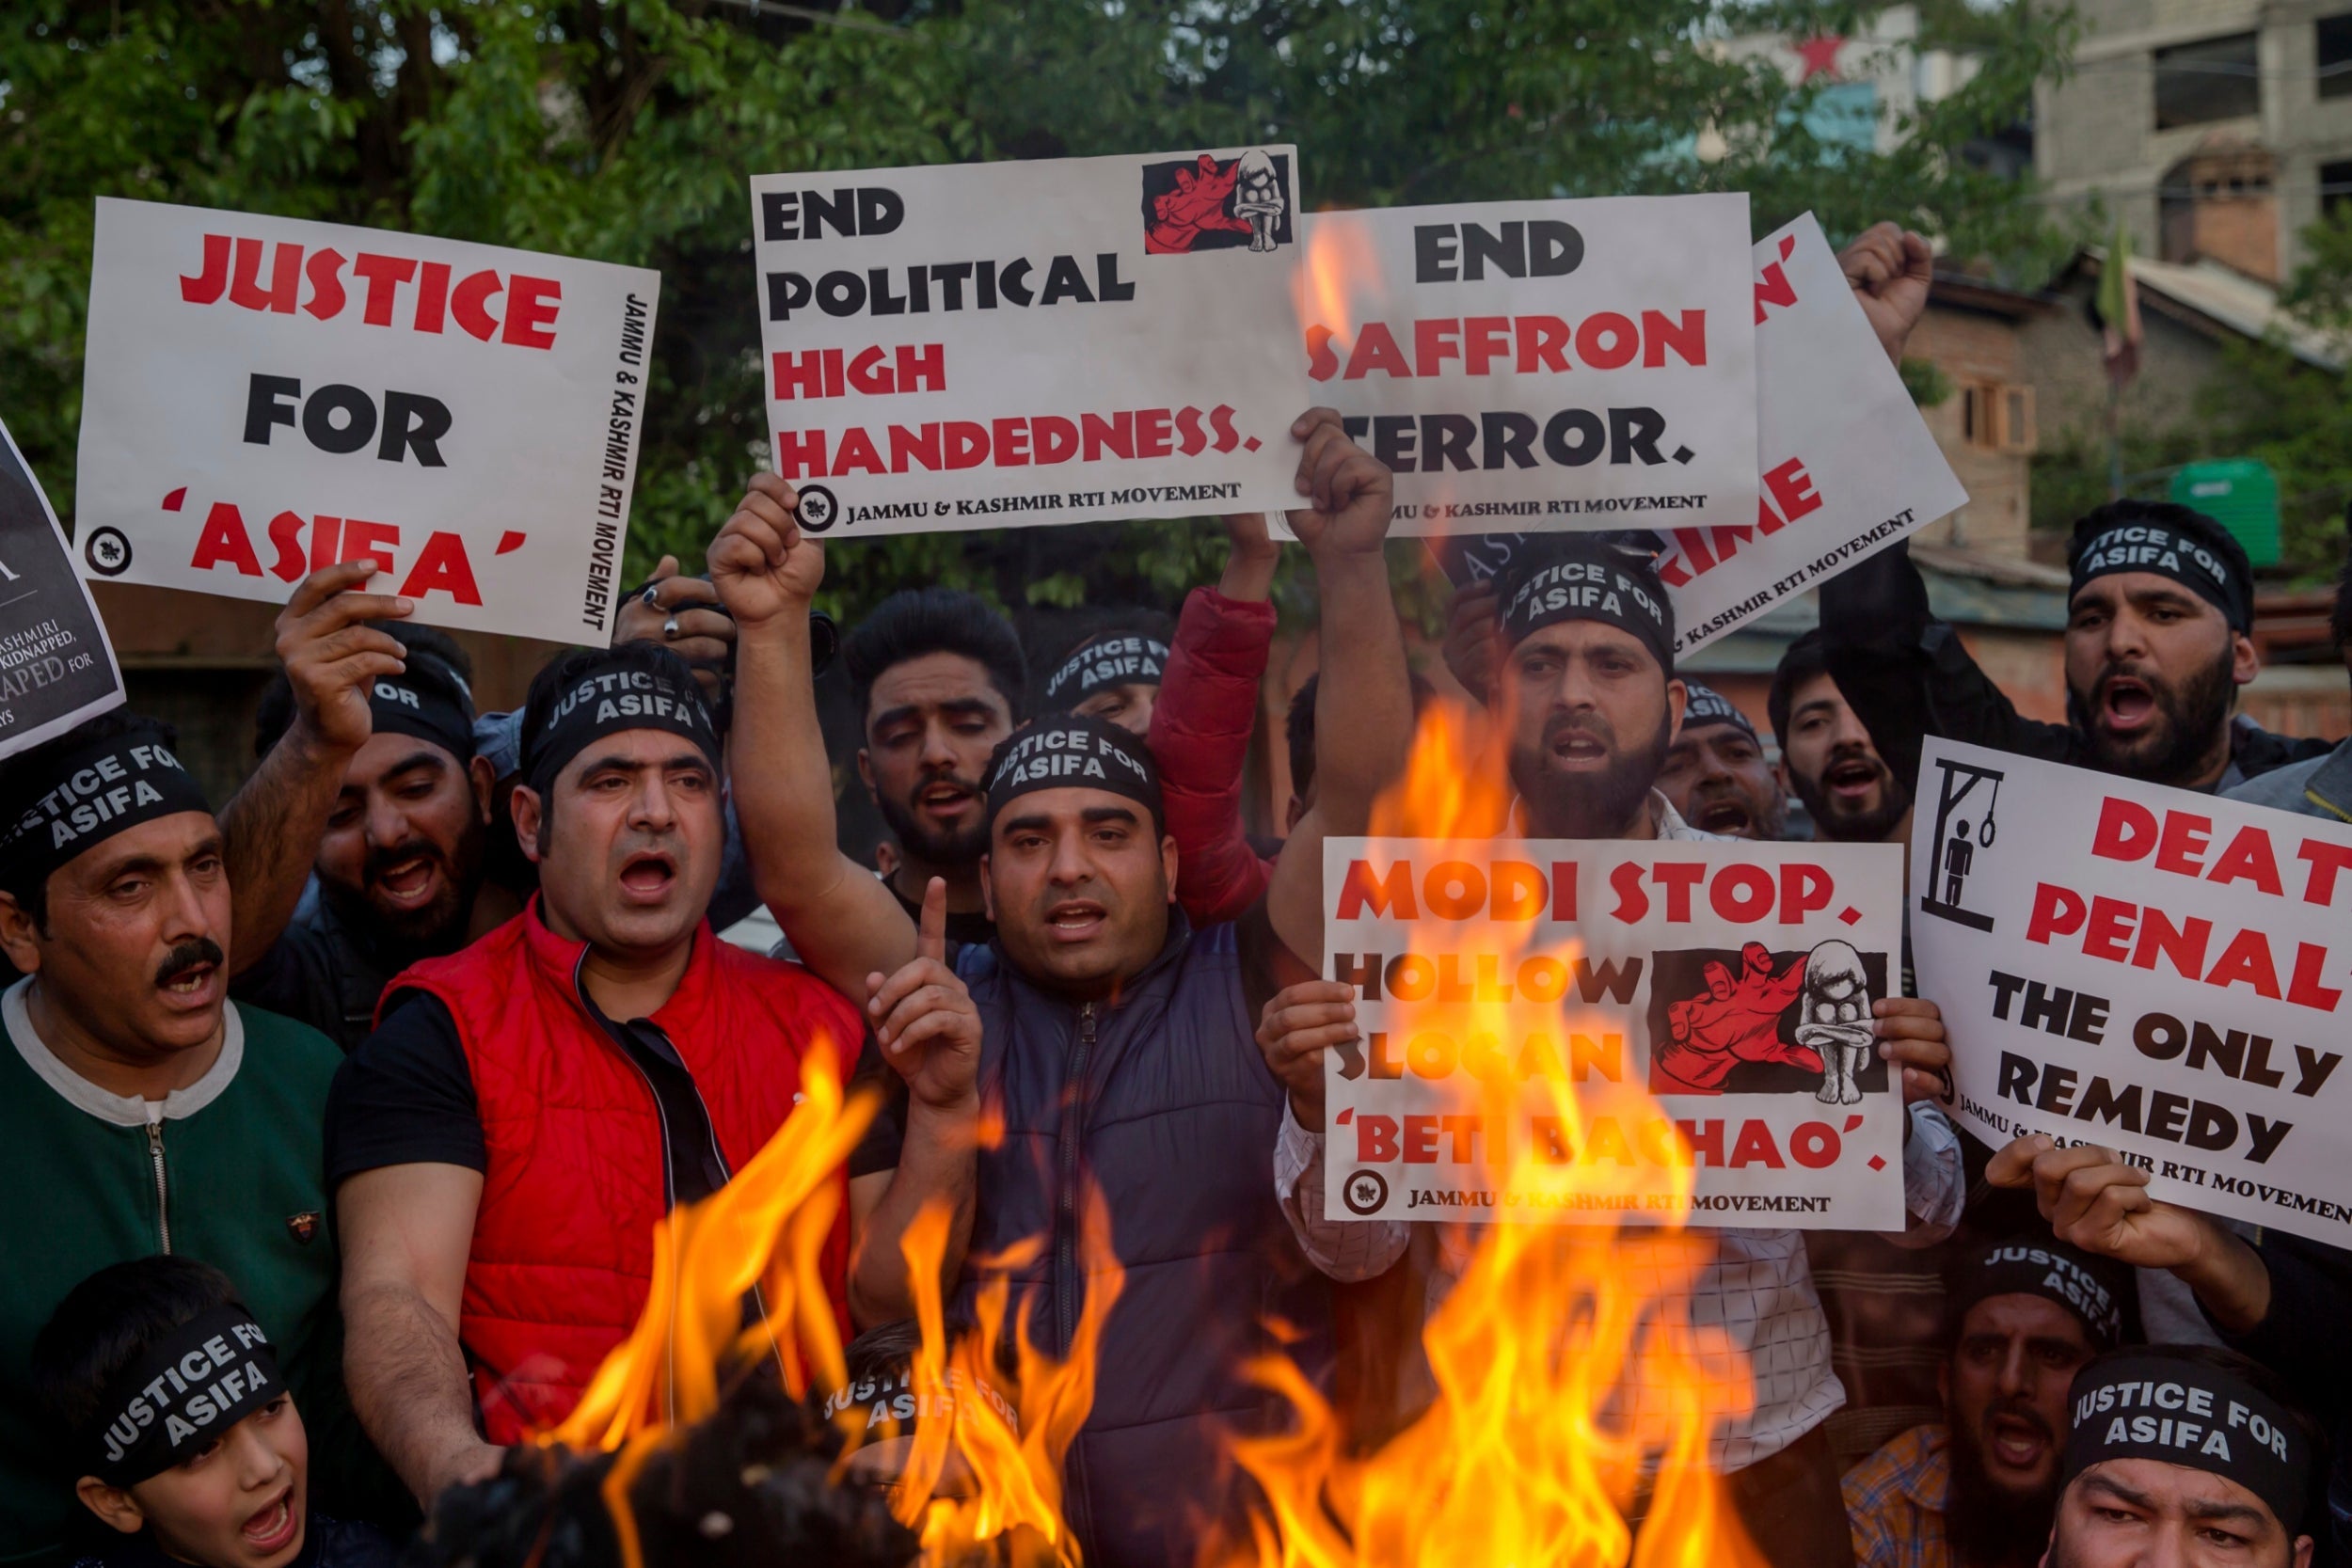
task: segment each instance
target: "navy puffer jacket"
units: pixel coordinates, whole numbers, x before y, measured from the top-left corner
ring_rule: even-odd
[[[1036,1237],[1049,1244],[1011,1276],[1016,1299],[1026,1303],[1034,1342],[1063,1354],[1078,1321],[1086,1287],[1080,1236],[1086,1182],[1102,1192],[1126,1283],[1104,1331],[1093,1410],[1068,1460],[1066,1510],[1091,1568],[1193,1568],[1201,1533],[1248,1496],[1224,1454],[1226,1435],[1279,1424],[1287,1412],[1242,1375],[1248,1361],[1279,1349],[1272,1322],[1305,1335],[1286,1349],[1319,1386],[1328,1386],[1330,1308],[1327,1285],[1300,1254],[1275,1199],[1271,1162],[1285,1100],[1255,1044],[1235,927],[1192,930],[1174,909],[1162,953],[1112,1001],[1082,1004],[1036,987],[1013,972],[994,947],[965,949],[958,959],[984,1024],[979,1083],[985,1109],[1002,1113],[1004,1138],[978,1154],[977,1212],[968,1257],[983,1259]],[[966,1321],[982,1277],[967,1264],[957,1300]]]

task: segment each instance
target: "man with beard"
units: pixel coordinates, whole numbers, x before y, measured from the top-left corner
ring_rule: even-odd
[[[1768,697],[1768,711],[1781,752],[1780,771],[1788,786],[1805,806],[1819,840],[1842,843],[1909,843],[1912,796],[1904,781],[1896,777],[1872,744],[1870,736],[1829,673],[1822,632],[1817,626],[1795,639],[1777,665]]]
[[[932,878],[946,883],[948,940],[984,944],[993,933],[980,893],[978,863],[987,847],[983,774],[990,755],[1018,719],[1027,673],[1021,645],[1010,625],[972,594],[932,588],[902,591],[883,600],[846,639],[842,651],[865,738],[857,756],[859,775],[898,842],[898,860],[884,882],[913,920]]]
[[[459,649],[433,628],[403,626],[388,634],[405,652],[403,671],[374,677],[365,689],[370,729],[343,764],[341,782],[316,839],[317,910],[291,922],[276,942],[233,980],[237,997],[309,1021],[350,1052],[371,1032],[384,984],[412,961],[450,952],[512,916],[520,906],[504,889],[486,883],[482,872],[493,783],[491,763],[475,753],[473,707]],[[283,676],[264,695],[257,721],[257,750],[266,755],[294,722],[293,688]]]
[[[2212,517],[2176,504],[2125,499],[2101,506],[2076,521],[2069,547],[2069,614],[2064,638],[2069,721],[2058,725],[2026,719],[1975,662],[1951,626],[1932,617],[1923,579],[1899,544],[1827,580],[1820,594],[1827,670],[1899,779],[1915,779],[1923,736],[1933,735],[2187,789],[2223,791],[2274,768],[2326,752],[2328,742],[2287,740],[2233,715],[2235,690],[2256,677],[2260,659],[2249,637],[2253,586],[2244,547]]]
[[[1283,1418],[1250,1369],[1279,1344],[1315,1378],[1328,1354],[1328,1291],[1298,1254],[1264,1177],[1284,1096],[1251,1040],[1248,1018],[1279,982],[1277,965],[1309,973],[1322,961],[1321,862],[1324,833],[1364,832],[1374,795],[1401,767],[1410,739],[1411,690],[1383,551],[1393,495],[1389,471],[1347,440],[1336,411],[1317,408],[1295,424],[1303,507],[1289,521],[1316,565],[1323,675],[1316,805],[1300,820],[1259,905],[1238,924],[1193,928],[1175,902],[1176,855],[1157,771],[1143,739],[1095,719],[1033,721],[1000,746],[988,772],[989,852],[979,868],[997,936],[957,958],[981,1022],[979,1069],[950,1091],[882,1011],[897,1004],[898,983],[879,986],[868,1011],[881,1027],[874,1066],[906,1084],[850,1162],[856,1306],[868,1323],[910,1314],[900,1237],[927,1205],[945,1204],[956,1222],[945,1265],[957,1315],[969,1319],[984,1286],[1008,1280],[1028,1335],[1050,1353],[1067,1354],[1088,1290],[1100,1287],[1104,1223],[1126,1268],[1124,1287],[1104,1327],[1093,1403],[1069,1454],[1065,1508],[1087,1560],[1109,1568],[1191,1568],[1207,1525],[1238,1503],[1228,1444]],[[822,578],[823,546],[799,534],[791,488],[762,474],[713,547],[713,564],[751,545],[769,562],[782,605],[743,629],[738,800],[770,905],[819,973],[882,971],[905,960],[913,932],[896,903],[872,893],[862,911],[810,922],[809,902],[862,881],[852,865],[800,847],[832,843],[832,800],[803,647],[784,635]]]
[[[2068,1389],[2079,1369],[2120,1342],[2129,1271],[2042,1235],[2023,1235],[1957,1256],[1947,1285],[1946,1349],[1937,1375],[1944,1418],[1906,1430],[1846,1476],[1843,1484],[1857,1568],[2034,1568],[2047,1539],[2058,1491],[2063,1435],[2069,1428]]]
[[[1720,836],[1772,841],[1783,838],[1787,826],[1787,799],[1780,778],[1766,761],[1753,723],[1738,706],[1708,686],[1685,678],[1686,703],[1681,721],[1656,784],[1691,826]]]
[[[342,1296],[353,1331],[347,1371],[362,1421],[421,1501],[497,1467],[501,1449],[564,1418],[603,1358],[633,1327],[652,1279],[654,1227],[669,1208],[709,1195],[757,1153],[791,1112],[812,1056],[846,1058],[864,1032],[856,1007],[802,969],[719,942],[705,916],[722,861],[721,752],[710,712],[688,665],[659,645],[634,642],[563,655],[534,679],[526,706],[515,828],[540,871],[540,891],[522,914],[454,955],[416,964],[389,986],[379,1027],[342,1066],[328,1107],[325,1163],[347,1254]],[[819,1263],[837,1303],[850,1243],[846,1223],[826,1243]],[[929,989],[919,1010],[953,1009],[947,983]]]
[[[169,729],[119,711],[91,720],[0,765],[0,947],[24,977],[0,994],[0,1166],[10,1199],[0,1225],[0,1558],[11,1563],[58,1563],[73,1496],[56,1481],[55,1437],[26,1383],[34,1337],[72,1287],[102,1267],[162,1252],[199,1257],[235,1273],[311,1424],[322,1505],[348,1516],[383,1498],[363,1491],[370,1459],[342,1390],[337,1239],[324,1222],[320,1125],[340,1052],[311,1028],[226,997],[232,904],[222,835],[197,783],[178,763]]]
[[[2265,1367],[2223,1348],[2188,1345],[2157,1345],[2114,1352],[2083,1370],[2070,1393],[2073,1427],[2066,1440],[2058,1506],[2042,1561],[2046,1568],[2137,1568],[2160,1563],[2209,1568],[2310,1568],[2326,1513],[2314,1481],[2324,1464],[2325,1438],[2284,1382]]]
[[[1689,826],[1655,785],[1686,704],[1686,684],[1672,674],[1673,611],[1650,551],[1595,533],[1557,535],[1505,580],[1497,597],[1502,649],[1495,665],[1494,705],[1509,738],[1508,771],[1518,794],[1505,832],[1533,838],[1691,840],[1710,837]],[[1754,1407],[1712,1433],[1708,1455],[1750,1535],[1777,1568],[1816,1568],[1844,1560],[1851,1544],[1823,1422],[1844,1399],[1801,1231],[1731,1228],[1706,1232],[1717,1253],[1694,1276],[1688,1297],[1689,1321],[1703,1332],[1720,1330],[1755,1370]],[[1262,1011],[1259,1039],[1270,1069],[1288,1087],[1288,1111],[1275,1152],[1275,1187],[1292,1228],[1318,1268],[1342,1282],[1378,1276],[1404,1254],[1412,1229],[1406,1221],[1334,1221],[1325,1218],[1322,1053],[1355,1033],[1352,986],[1316,979],[1285,988]],[[1897,1066],[1909,1111],[1902,1160],[1910,1240],[1921,1245],[1943,1238],[1958,1221],[1963,1194],[1957,1132],[1929,1101],[1950,1057],[1938,1010],[1927,1001],[1892,996],[1872,1005],[1880,1054]],[[1468,1244],[1457,1228],[1441,1230],[1433,1291],[1445,1291],[1468,1261]]]

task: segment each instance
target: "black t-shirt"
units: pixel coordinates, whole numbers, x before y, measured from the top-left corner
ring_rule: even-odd
[[[324,1155],[330,1190],[351,1176],[372,1169],[405,1164],[446,1164],[486,1172],[486,1149],[473,1081],[454,1020],[439,998],[411,990],[395,999],[383,1023],[343,1064],[329,1093]],[[662,1118],[670,1202],[693,1202],[716,1191],[728,1175],[705,1107],[688,1069],[662,1031],[646,1019],[618,1024],[596,1012],[596,1019],[644,1076]]]
[[[901,1075],[886,1062],[870,1030],[852,1076],[852,1087],[870,1084],[879,1087],[882,1104],[847,1162],[850,1179],[895,1169],[900,1159],[908,1116],[909,1090]],[[1248,1017],[1254,1022],[1262,1013],[1266,1003],[1285,986],[1316,977],[1307,966],[1292,955],[1274,929],[1263,896],[1234,923]],[[950,966],[961,971],[951,936]]]
[[[945,915],[945,935],[949,944],[984,945],[994,939],[995,925],[984,911],[950,911]],[[919,927],[921,913],[920,901],[910,901],[893,880],[885,879],[884,884]]]

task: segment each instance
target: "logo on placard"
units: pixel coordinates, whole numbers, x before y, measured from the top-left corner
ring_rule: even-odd
[[[1990,933],[1994,927],[1994,918],[1964,906],[1966,881],[1975,869],[1978,851],[1990,848],[1995,838],[1994,815],[2002,771],[1954,759],[1937,759],[1941,772],[1932,851],[1918,906],[1923,912]],[[1979,785],[1986,786],[1981,797],[1976,795]]]
[[[127,537],[117,528],[106,526],[94,530],[85,543],[85,558],[91,570],[104,577],[116,577],[127,570],[132,562],[132,548]]]
[[[807,533],[821,533],[827,531],[840,518],[840,507],[833,492],[821,485],[812,485],[800,488],[797,516],[799,527]]]
[[[1389,1188],[1384,1178],[1376,1171],[1362,1169],[1351,1174],[1343,1185],[1342,1194],[1343,1201],[1351,1212],[1359,1216],[1369,1216],[1378,1212],[1388,1201]]]
[[[1293,243],[1291,159],[1255,148],[1223,162],[1205,152],[1191,160],[1143,165],[1141,211],[1148,254],[1186,254],[1245,247],[1253,252],[1271,252]]]
[[[1654,1095],[1809,1093],[1825,1104],[1853,1104],[1886,1086],[1888,1067],[1875,1056],[1871,1005],[1888,995],[1886,954],[1861,952],[1843,940],[1830,938],[1805,950],[1776,953],[1753,941],[1736,952],[1712,947],[1655,952],[1648,1028],[1653,1049],[1648,1084]]]

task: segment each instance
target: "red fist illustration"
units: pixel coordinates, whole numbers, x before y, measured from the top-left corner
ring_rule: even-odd
[[[1239,178],[1239,161],[1220,172],[1214,158],[1203,152],[1193,168],[1175,170],[1176,190],[1153,198],[1154,223],[1147,230],[1147,251],[1152,253],[1188,253],[1203,230],[1250,231],[1251,224],[1222,211]]]
[[[1813,1050],[1780,1040],[1779,1022],[1804,988],[1805,966],[1797,960],[1777,975],[1772,972],[1772,955],[1761,943],[1750,942],[1741,948],[1742,972],[1736,979],[1721,962],[1708,962],[1703,971],[1709,990],[1706,995],[1672,1002],[1667,1008],[1672,1038],[1654,1043],[1649,1088],[1658,1094],[1719,1094],[1732,1068],[1741,1062],[1780,1062],[1821,1072],[1823,1059]]]

